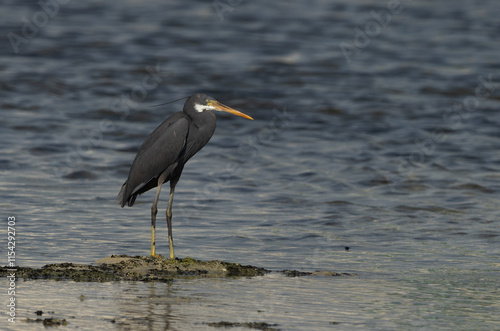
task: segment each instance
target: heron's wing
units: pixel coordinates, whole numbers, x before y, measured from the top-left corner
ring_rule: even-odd
[[[155,144],[159,140],[163,137],[164,138],[168,139],[168,133],[175,129],[177,130],[185,126],[186,134],[187,137],[187,131],[189,127],[189,122],[185,115],[181,111],[173,114],[165,120],[153,131],[148,135],[143,143],[139,149],[136,157],[140,154],[149,150],[151,146]]]
[[[151,181],[157,181],[158,177],[168,168],[176,164],[186,145],[186,141],[189,129],[189,120],[181,113],[176,113],[167,119],[148,136],[140,148],[133,162],[127,181],[122,189],[121,195],[121,204],[124,205],[131,195],[135,194],[145,186],[151,188],[156,186],[156,182],[148,185]]]

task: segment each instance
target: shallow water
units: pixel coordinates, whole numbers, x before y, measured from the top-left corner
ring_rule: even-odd
[[[94,1],[61,3],[54,15],[39,23],[36,32],[23,27],[23,15],[32,21],[43,18],[38,2],[9,1],[1,8],[1,34],[26,38],[17,48],[4,37],[0,53],[1,200],[2,218],[16,216],[16,263],[26,267],[58,262],[90,263],[109,254],[147,255],[149,251],[149,211],[155,192],[140,196],[133,208],[119,208],[114,201],[135,154],[146,135],[167,116],[183,107],[181,102],[154,109],[149,106],[203,91],[255,118],[254,122],[231,116],[218,116],[218,129],[209,144],[188,163],[175,193],[173,222],[176,254],[204,260],[217,259],[261,266],[270,269],[327,270],[358,273],[353,278],[289,278],[275,274],[249,279],[204,279],[176,280],[172,284],[118,283],[96,284],[42,281],[18,281],[18,319],[35,318],[35,310],[51,311],[68,321],[72,329],[215,329],[203,323],[264,321],[284,330],[327,329],[464,329],[488,330],[500,328],[499,279],[499,235],[500,143],[498,38],[500,6],[494,1],[440,1],[406,1],[390,15],[385,1],[316,1],[304,3],[243,1],[220,17],[211,2],[127,1],[110,3]],[[168,249],[164,211],[160,208],[157,250],[166,256]],[[385,16],[384,26],[376,25],[372,10]],[[26,330],[44,326],[21,323]],[[159,204],[166,207],[165,188]],[[364,40],[354,27],[366,31]],[[0,291],[2,303],[9,298]]]

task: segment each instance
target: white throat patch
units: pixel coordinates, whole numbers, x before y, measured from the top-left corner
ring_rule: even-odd
[[[197,104],[195,104],[194,107],[197,112],[202,112],[206,110],[214,110],[215,108],[215,107],[207,105]]]

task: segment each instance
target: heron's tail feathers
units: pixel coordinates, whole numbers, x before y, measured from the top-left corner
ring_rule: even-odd
[[[116,200],[117,204],[118,204],[123,208],[127,204],[130,208],[134,204],[137,197],[140,193],[138,193],[139,189],[140,189],[145,185],[144,183],[138,186],[131,192],[130,191],[127,186],[128,182],[128,181],[123,184],[119,193]]]
[[[120,191],[117,197],[116,201],[122,208],[127,204],[129,207],[133,206],[137,196],[137,194],[133,194],[128,196],[125,196],[126,189],[127,185],[127,182],[125,182],[122,186]]]
[[[116,200],[117,204],[118,204],[123,208],[125,206],[126,202],[126,199],[124,202],[124,193],[126,189],[126,183],[127,185],[126,181],[122,186],[120,191],[118,195]]]

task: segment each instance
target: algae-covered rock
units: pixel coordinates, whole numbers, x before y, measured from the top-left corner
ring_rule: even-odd
[[[210,322],[202,323],[209,326],[217,328],[227,328],[236,327],[240,328],[242,327],[251,329],[255,329],[265,331],[279,331],[280,329],[274,327],[279,325],[277,324],[270,324],[263,322],[243,322],[245,323],[235,322],[222,321],[220,322]]]
[[[47,264],[41,268],[17,267],[16,278],[33,279],[46,279],[100,282],[121,280],[156,281],[170,281],[175,278],[192,276],[215,277],[239,277],[244,276],[248,277],[264,275],[270,271],[263,268],[220,261],[202,261],[187,257],[183,259],[169,259],[162,256],[141,256],[114,255],[96,261],[95,265],[68,263]],[[8,273],[7,267],[0,267],[0,276]]]
[[[42,323],[45,327],[54,326],[64,326],[68,325],[67,321],[64,319],[55,318],[51,317],[52,318],[47,318],[43,319],[39,318],[35,319],[27,318],[25,321],[28,323]]]
[[[100,259],[93,264],[59,263],[46,265],[41,268],[16,267],[15,278],[32,279],[42,279],[69,280],[91,282],[122,281],[170,281],[175,278],[198,277],[250,277],[261,276],[272,271],[253,266],[215,260],[211,261],[202,261],[187,257],[183,259],[171,259],[160,256],[140,256],[113,255]],[[278,272],[290,277],[311,276],[351,276],[356,275],[349,273],[339,273],[328,271],[316,271],[312,272],[292,270],[283,270]],[[5,276],[12,273],[11,268],[5,267],[0,267],[0,276]]]

